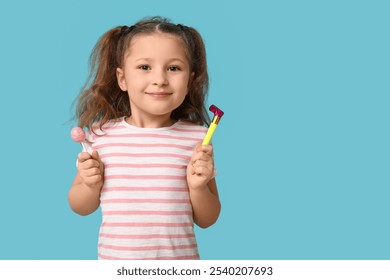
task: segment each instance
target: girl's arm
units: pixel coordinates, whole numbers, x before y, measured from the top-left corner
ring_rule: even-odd
[[[216,182],[213,177],[214,173],[214,167],[213,150],[211,145],[202,145],[199,143],[196,148],[187,168],[187,181],[189,186],[190,198],[193,210],[194,222],[200,227],[205,228],[210,226],[215,223],[219,216],[221,205],[219,199]]]
[[[95,151],[90,155],[85,152],[79,154],[78,161],[78,171],[68,194],[68,201],[73,211],[81,215],[87,215],[92,213],[100,206],[100,194],[103,183],[104,166],[99,157],[98,153]]]
[[[221,208],[221,205],[219,200],[217,188],[215,179],[212,179],[207,185],[206,187],[190,191],[190,198],[192,205],[193,209],[194,221],[198,226],[202,228],[206,228],[214,224],[217,220],[219,216]]]

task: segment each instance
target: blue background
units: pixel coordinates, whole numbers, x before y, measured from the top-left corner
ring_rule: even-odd
[[[390,5],[388,1],[248,1],[167,1],[91,1],[18,1],[0,2],[0,80],[1,104],[0,259],[96,259],[100,211],[84,218],[75,214],[68,207],[67,194],[76,171],[75,162],[80,146],[71,141],[69,133],[74,123],[67,121],[72,117],[71,105],[86,78],[89,54],[97,39],[107,30],[118,25],[130,25],[146,16],[161,15],[198,29],[206,42],[211,83],[208,105],[214,103],[226,112],[215,135],[214,144],[219,174],[217,178],[223,209],[218,223],[207,230],[196,229],[202,259],[390,259],[390,179],[389,86],[390,64]]]

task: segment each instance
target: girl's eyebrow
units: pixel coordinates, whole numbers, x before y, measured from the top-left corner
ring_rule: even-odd
[[[135,60],[135,62],[142,61],[149,61],[152,59],[146,58],[139,58]]]
[[[183,59],[179,58],[172,58],[166,61],[170,62],[179,61],[179,62],[184,63],[186,62]],[[139,58],[135,60],[134,61],[134,62],[145,61],[150,62],[148,61],[153,61],[153,59],[149,58]]]
[[[182,63],[186,63],[186,62],[179,58],[173,58],[169,61],[171,62],[176,61],[178,61]]]

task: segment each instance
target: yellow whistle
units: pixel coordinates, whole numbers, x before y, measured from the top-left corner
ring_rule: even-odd
[[[206,135],[202,143],[202,145],[206,145],[210,144],[212,137],[217,127],[220,120],[224,113],[224,112],[214,105],[211,105],[209,109],[210,111],[214,113],[214,116],[206,134]]]

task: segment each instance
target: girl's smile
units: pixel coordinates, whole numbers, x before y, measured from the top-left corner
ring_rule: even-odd
[[[166,92],[147,92],[144,94],[148,94],[150,96],[158,98],[162,98],[167,97],[171,95],[172,95],[172,93]]]

